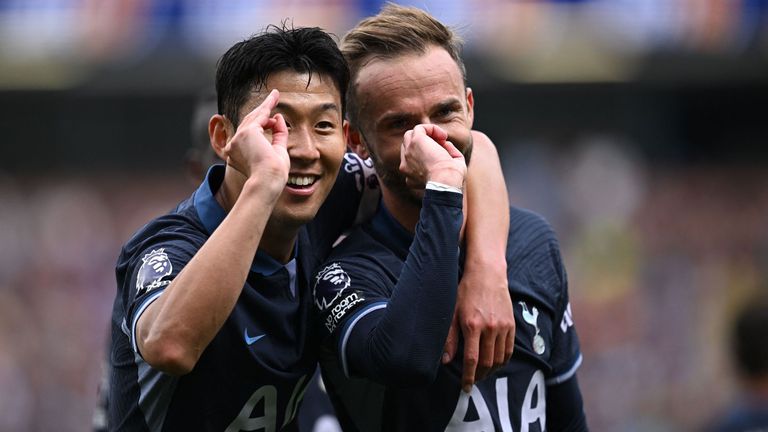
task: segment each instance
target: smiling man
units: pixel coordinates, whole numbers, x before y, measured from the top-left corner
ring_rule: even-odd
[[[212,167],[200,187],[174,210],[144,226],[123,248],[117,266],[118,292],[113,309],[111,363],[110,426],[116,430],[151,431],[206,430],[296,430],[295,414],[308,381],[316,368],[317,354],[309,316],[312,299],[308,287],[309,273],[344,227],[349,226],[356,215],[358,194],[354,178],[337,188],[344,200],[331,201],[334,206],[318,211],[334,185],[345,150],[342,96],[348,83],[348,69],[333,39],[317,28],[274,29],[234,45],[219,61],[216,77],[219,113],[209,121],[209,134],[214,151],[227,164]],[[314,218],[322,229],[304,225]]]

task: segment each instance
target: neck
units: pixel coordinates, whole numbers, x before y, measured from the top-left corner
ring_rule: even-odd
[[[386,186],[382,186],[382,200],[387,209],[394,218],[407,230],[412,234],[415,234],[415,229],[420,216],[421,207],[410,201],[400,198],[389,190]],[[465,229],[467,224],[467,201],[466,194],[463,195],[463,209],[464,217],[460,232],[460,240],[463,245]]]
[[[275,221],[273,217],[270,217],[263,231],[258,248],[263,251],[276,260],[284,264],[290,261],[293,253],[295,243],[300,226],[282,226],[279,221]],[[219,189],[215,194],[215,198],[227,214],[231,211],[241,192],[246,179],[239,173],[232,169],[227,168],[225,172],[225,177]]]
[[[259,246],[260,249],[279,262],[286,265],[292,258],[294,247],[300,227],[291,227],[279,226],[280,223],[270,218],[263,232]]]
[[[227,214],[231,211],[243,187],[244,181],[241,175],[228,167],[225,170],[224,178],[219,188],[214,195],[214,197]]]
[[[393,193],[386,187],[382,187],[382,199],[385,206],[392,216],[407,230],[412,234],[414,234],[416,225],[417,225],[420,213],[420,207],[413,203],[399,197]]]

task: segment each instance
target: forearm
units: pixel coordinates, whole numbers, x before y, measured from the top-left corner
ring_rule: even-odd
[[[588,430],[585,412],[583,406],[583,401],[576,376],[575,376],[563,383],[547,387],[546,403],[547,419],[547,429],[554,431],[583,432]]]
[[[256,184],[247,183],[237,201],[225,219],[195,255],[159,297],[144,312],[139,319],[136,334],[138,347],[144,359],[151,365],[172,374],[186,374],[193,368],[203,351],[218,332],[231,312],[242,290],[275,200],[270,194],[260,190]]]
[[[455,305],[458,274],[458,240],[462,217],[460,195],[449,192],[427,192],[415,236],[392,296],[383,312],[372,316],[368,321],[358,323],[350,339],[349,359],[352,370],[358,374],[392,385],[416,385],[430,383],[435,376]]]
[[[506,248],[509,229],[509,203],[507,190],[496,148],[487,136],[477,131],[472,131],[474,151],[468,169],[466,189],[467,218],[464,230],[466,251],[465,273],[479,269],[485,272],[492,270],[506,276]]]

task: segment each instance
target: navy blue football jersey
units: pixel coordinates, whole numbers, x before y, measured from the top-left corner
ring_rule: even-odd
[[[426,337],[423,329],[389,310],[397,297],[405,291],[437,292],[429,277],[409,285],[397,282],[415,251],[411,248],[413,237],[382,206],[370,222],[357,228],[336,248],[315,278],[314,294],[318,311],[317,326],[325,334],[320,356],[325,383],[344,431],[504,431],[585,430],[586,425],[575,373],[582,360],[569,302],[566,276],[555,234],[543,219],[528,211],[511,208],[507,256],[509,289],[513,303],[516,322],[515,348],[511,361],[492,375],[477,383],[468,394],[461,390],[462,356],[458,355],[448,365],[439,365],[439,355],[432,364],[437,373],[427,381],[403,379],[388,373],[385,356],[359,354],[370,350],[370,333],[387,321],[395,321],[407,330],[407,338],[399,335],[396,344]],[[429,304],[417,313],[431,315],[433,320],[451,320],[453,308],[442,316],[436,315]],[[551,410],[561,413],[557,422],[546,415]],[[445,338],[434,341],[442,350]]]
[[[330,250],[333,241],[356,217],[365,182],[362,161],[348,154],[343,169],[331,194],[313,222],[300,231],[293,258],[288,264],[283,265],[261,251],[257,252],[242,292],[232,312],[190,373],[178,377],[170,376],[150,367],[142,358],[136,344],[136,324],[143,311],[159,296],[202,246],[226,215],[213,196],[223,181],[224,166],[212,166],[205,180],[192,196],[178,205],[173,211],[152,221],[141,229],[122,249],[117,265],[118,292],[113,308],[109,418],[111,430],[152,431],[205,430],[216,431],[263,430],[297,430],[296,414],[306,388],[317,366],[317,337],[310,322],[313,300],[308,276]]]

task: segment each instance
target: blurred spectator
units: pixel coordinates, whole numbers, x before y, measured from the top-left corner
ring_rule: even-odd
[[[713,425],[711,432],[735,432],[768,431],[768,296],[764,291],[761,295],[746,304],[737,316],[732,328],[730,348],[735,368],[739,378],[740,390],[736,399],[728,409]]]
[[[200,94],[197,100],[192,116],[190,127],[191,144],[184,157],[186,174],[191,184],[196,187],[204,178],[209,167],[215,163],[221,162],[211,148],[208,130],[208,124],[211,117],[218,112],[216,94],[211,91],[207,91]]]

